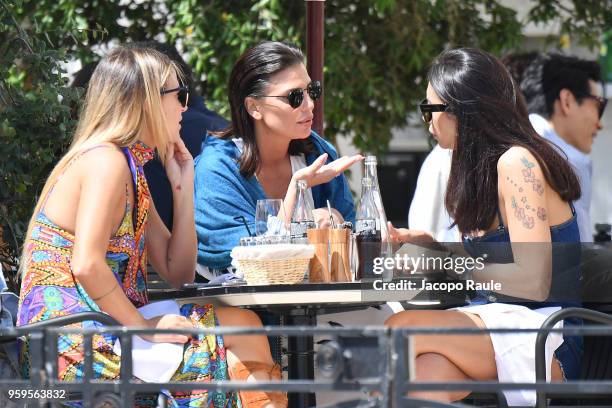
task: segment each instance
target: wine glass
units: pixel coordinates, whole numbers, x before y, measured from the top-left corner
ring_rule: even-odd
[[[256,233],[258,236],[265,235],[286,235],[287,231],[285,225],[285,220],[283,202],[281,199],[262,199],[257,200],[255,217],[256,227]]]

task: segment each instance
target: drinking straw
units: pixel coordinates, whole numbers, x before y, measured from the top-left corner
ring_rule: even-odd
[[[327,200],[327,206],[329,215],[330,223],[331,226],[333,230],[334,229],[336,228],[335,221],[334,221],[331,209],[331,206],[329,200]]]
[[[253,237],[253,233],[252,235],[250,228],[249,230],[248,224],[244,216],[238,216],[233,219],[237,221],[242,221],[248,233],[249,238],[250,237]]]
[[[284,200],[282,200],[282,204],[283,218],[282,216],[284,230],[282,235],[289,235],[289,230],[287,221],[287,217],[288,215],[285,209],[285,205]]]

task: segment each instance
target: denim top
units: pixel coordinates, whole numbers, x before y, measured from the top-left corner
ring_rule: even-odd
[[[500,302],[518,304],[534,309],[545,307],[558,306],[565,307],[581,305],[580,276],[580,269],[581,253],[579,229],[574,205],[570,203],[572,211],[572,217],[564,223],[550,227],[552,250],[552,282],[549,296],[544,302],[538,302],[526,299],[517,298],[489,291],[476,291],[476,297],[471,300],[470,304],[484,304],[494,302]],[[462,239],[466,251],[473,257],[485,257],[487,263],[514,263],[508,228],[504,224],[498,207],[499,227],[494,231],[489,232],[479,237],[468,237],[464,235]]]

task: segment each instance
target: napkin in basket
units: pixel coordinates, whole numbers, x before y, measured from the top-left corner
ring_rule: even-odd
[[[311,258],[314,254],[314,248],[312,245],[304,244],[272,244],[268,245],[244,246],[234,247],[231,252],[231,256],[234,260],[247,259],[257,259],[261,260],[268,259],[292,259]]]

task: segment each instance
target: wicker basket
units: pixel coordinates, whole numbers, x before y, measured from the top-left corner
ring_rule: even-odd
[[[261,260],[251,259],[237,260],[240,270],[243,271],[245,279],[249,285],[284,284],[295,284],[303,281],[309,264],[310,258],[304,258],[300,259],[279,259]]]
[[[309,262],[315,252],[312,247],[305,245],[300,247],[294,246],[293,255],[280,257],[273,251],[281,246],[269,245],[264,246],[246,247],[241,247],[237,252],[232,250],[232,256],[236,265],[243,274],[245,279],[249,285],[288,284],[295,284],[303,281],[308,268]],[[265,252],[270,249],[270,257],[267,257]],[[251,251],[258,254],[252,257]]]

